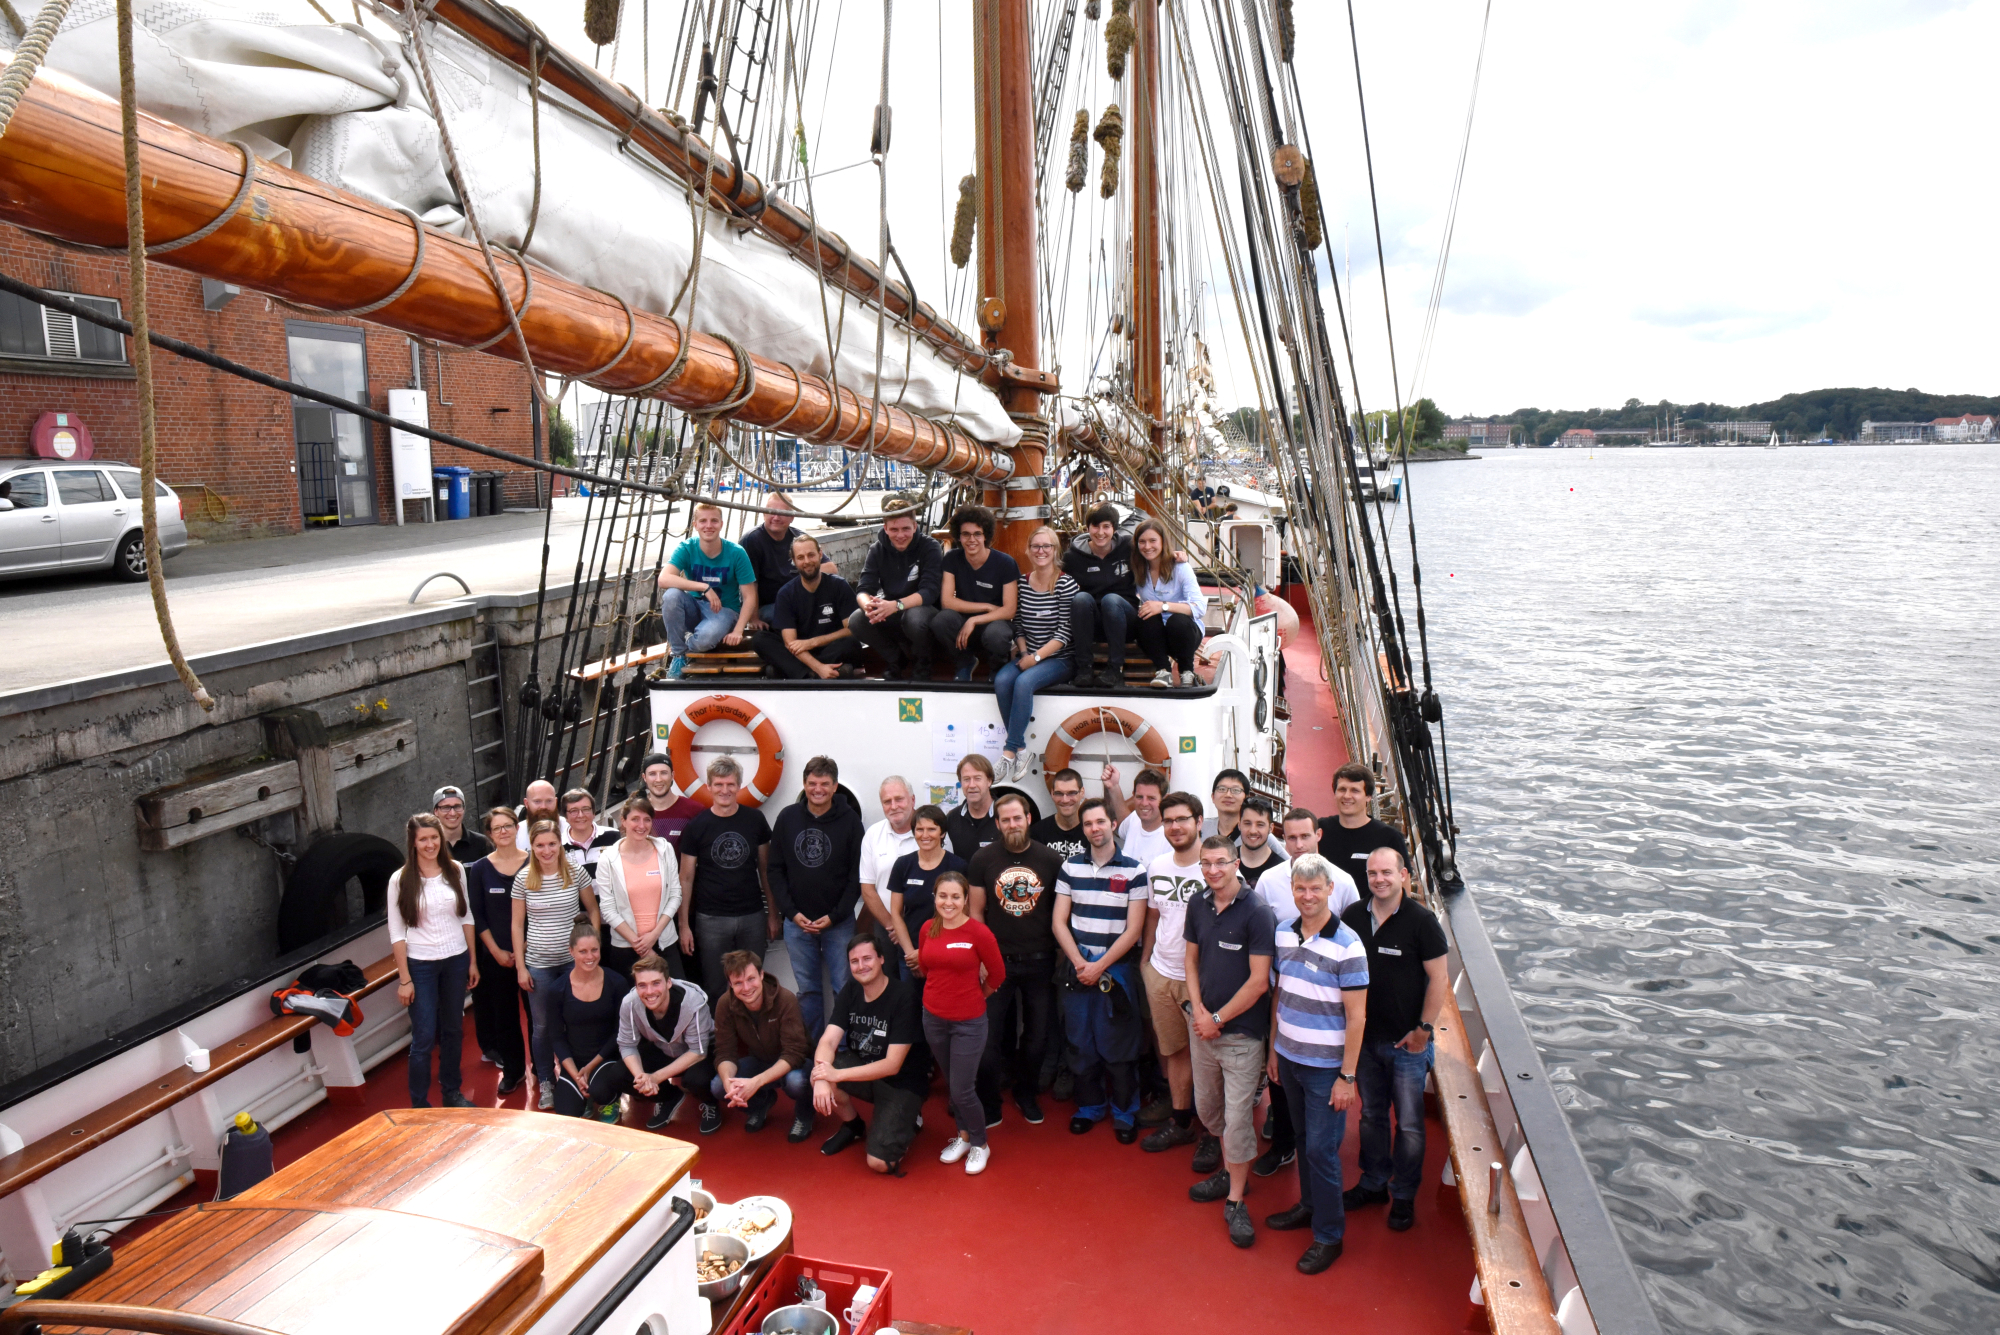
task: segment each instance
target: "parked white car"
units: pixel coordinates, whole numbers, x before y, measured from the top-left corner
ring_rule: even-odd
[[[147,576],[142,527],[140,471],[131,465],[93,461],[73,463],[36,459],[0,461],[0,577],[73,569],[108,568],[119,578],[138,582]],[[162,554],[170,559],[185,549],[189,540],[178,495],[155,479],[157,519]]]

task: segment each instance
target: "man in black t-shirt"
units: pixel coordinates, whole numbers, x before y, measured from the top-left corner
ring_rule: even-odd
[[[940,650],[955,660],[957,681],[970,681],[979,656],[983,655],[994,670],[1012,660],[1013,622],[1021,570],[1012,557],[990,547],[996,524],[992,512],[981,506],[964,506],[951,517],[954,546],[944,554],[940,567],[942,585],[938,612],[931,622],[933,638]]]
[[[684,892],[678,916],[683,941],[692,936],[711,1005],[717,1004],[729,985],[720,960],[728,951],[748,951],[762,961],[768,942],[781,936],[779,920],[768,890],[769,823],[759,810],[738,804],[742,767],[732,758],[724,755],[710,762],[706,775],[711,807],[690,821],[681,838],[680,877]]]
[[[916,1054],[922,1036],[916,989],[910,981],[886,976],[880,940],[871,933],[854,936],[847,949],[848,984],[837,994],[811,1072],[815,1108],[822,1114],[838,1117],[841,1125],[821,1148],[830,1157],[865,1137],[868,1166],[877,1173],[894,1173],[914,1139],[922,1104],[928,1091],[927,1070]],[[866,1124],[854,1106],[856,1100],[873,1104],[875,1112],[873,1127]]]
[[[1407,863],[1408,847],[1402,835],[1394,828],[1369,816],[1369,805],[1375,789],[1375,774],[1367,764],[1351,763],[1337,770],[1332,788],[1337,815],[1320,820],[1319,853],[1352,878],[1358,890],[1367,891],[1367,857],[1380,847],[1393,847]]]
[[[953,853],[968,862],[983,848],[996,842],[1000,838],[991,797],[993,765],[982,753],[967,754],[960,762],[957,773],[965,801],[948,811],[946,817],[947,843]]]
[[[940,597],[942,549],[936,540],[918,532],[915,518],[907,512],[889,516],[865,559],[863,571],[856,585],[857,611],[848,619],[848,627],[863,644],[881,656],[891,678],[925,680],[931,676],[933,645],[931,623]]]
[[[453,859],[464,866],[493,852],[493,844],[482,834],[465,828],[464,823],[467,813],[465,794],[458,787],[449,785],[438,788],[434,794],[432,811],[444,828],[444,842]]]
[[[1342,921],[1359,936],[1368,956],[1367,1008],[1357,1080],[1361,1104],[1359,1143],[1361,1178],[1343,1194],[1346,1210],[1389,1201],[1388,1228],[1405,1231],[1414,1223],[1414,1200],[1422,1178],[1425,1147],[1424,1086],[1434,1061],[1433,1028],[1449,990],[1446,962],[1448,943],[1436,915],[1408,895],[1409,878],[1403,854],[1385,845],[1367,858],[1367,894],[1342,915]],[[1391,1111],[1396,1122],[1392,1149]]]
[[[776,592],[771,603],[759,607],[769,607],[770,628],[754,633],[751,647],[779,676],[795,680],[825,679],[855,675],[862,648],[846,624],[858,606],[853,591],[844,580],[825,571],[817,539],[803,533],[794,539],[790,560],[798,572]]]
[[[1071,600],[1074,682],[1079,685],[1115,689],[1124,687],[1123,671],[1128,637],[1136,623],[1136,593],[1131,538],[1118,532],[1118,512],[1106,504],[1091,510],[1086,517],[1087,533],[1078,537],[1063,555],[1063,571],[1077,583],[1079,591]],[[1102,676],[1094,676],[1094,649],[1100,627],[1107,647],[1107,666]]]
[[[968,874],[973,886],[970,912],[992,932],[1006,967],[1005,980],[987,1000],[988,1036],[978,1075],[979,1094],[989,1124],[1000,1118],[1002,1078],[1010,1072],[1016,1105],[1028,1123],[1038,1124],[1044,1119],[1038,1100],[1040,1079],[1052,1024],[1056,946],[1053,930],[1055,889],[1062,863],[1054,852],[1029,837],[1028,800],[1016,792],[1000,797],[993,808],[1001,839],[971,857]],[[1020,1034],[1016,1045],[1012,1012],[1018,1006]]]
[[[1033,823],[1028,831],[1031,839],[1049,848],[1063,861],[1087,855],[1090,846],[1083,834],[1079,816],[1079,809],[1085,797],[1083,779],[1079,772],[1071,768],[1064,768],[1046,776],[1046,783],[1056,812]]]
[[[778,592],[796,573],[791,551],[800,531],[791,526],[790,515],[794,508],[784,493],[774,492],[766,498],[767,510],[760,526],[746,533],[738,540],[749,559],[756,578],[758,601],[753,627],[762,628],[768,625]],[[829,562],[822,564],[826,574],[838,573],[833,564]]]

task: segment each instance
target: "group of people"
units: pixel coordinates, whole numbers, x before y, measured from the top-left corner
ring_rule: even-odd
[[[1207,801],[1144,769],[1126,794],[1116,766],[1104,765],[1100,798],[1072,768],[1046,776],[1054,811],[1041,817],[1018,791],[994,796],[995,766],[975,753],[958,767],[964,802],[949,810],[921,804],[900,777],[880,785],[881,819],[865,827],[828,756],[806,762],[801,795],[772,821],[739,801],[741,766],[725,755],[708,764],[709,807],[679,793],[666,755],[645,757],[641,786],[601,825],[589,793],[531,784],[520,808],[494,807],[468,828],[464,793],[447,786],[407,826],[407,862],[392,882],[388,916],[402,999],[411,1012],[410,1095],[423,1107],[435,1072],[446,1106],[470,1106],[461,1089],[459,1015],[470,987],[479,1045],[511,1094],[533,1069],[542,1110],[615,1122],[626,1094],[654,1101],[648,1128],[663,1129],[691,1097],[704,1135],[740,1109],[746,1131],[762,1130],[781,1091],[791,1103],[790,1142],[804,1142],[829,1117],[828,1156],[860,1143],[874,1172],[901,1174],[934,1080],[942,1082],[954,1129],[939,1158],[983,1173],[1007,1095],[1026,1123],[1043,1123],[1042,1091],[1073,1102],[1072,1134],[1109,1122],[1116,1140],[1155,1154],[1192,1146],[1192,1201],[1221,1204],[1228,1237],[1247,1248],[1257,1235],[1245,1200],[1251,1181],[1297,1163],[1299,1204],[1266,1217],[1268,1229],[1312,1231],[1298,1269],[1317,1274],[1340,1256],[1346,1211],[1386,1203],[1388,1228],[1410,1228],[1424,1157],[1423,1090],[1447,985],[1443,927],[1412,895],[1403,837],[1370,814],[1375,774],[1360,764],[1337,772],[1333,816],[1273,808],[1238,770],[1218,773]],[[1359,1110],[1361,1181],[1344,1187],[1339,1156],[1349,1111]],[[797,991],[765,972],[766,951],[782,940]],[[1260,1133],[1254,1113],[1267,1088],[1272,1098]]]
[[[1025,741],[1037,692],[1067,682],[1108,689],[1124,687],[1127,646],[1134,637],[1156,669],[1151,686],[1195,686],[1194,659],[1202,640],[1205,600],[1191,566],[1177,556],[1159,522],[1146,519],[1129,535],[1120,532],[1118,511],[1105,505],[1086,515],[1087,530],[1066,548],[1056,530],[1044,526],[1029,537],[1027,569],[992,546],[996,518],[986,507],[965,506],[951,516],[948,551],[907,513],[890,516],[869,550],[858,583],[851,585],[825,560],[817,539],[790,527],[790,505],[780,495],[741,543],[722,538],[723,514],[717,506],[696,506],[693,535],[677,547],[658,576],[671,680],[683,675],[689,653],[748,644],[774,674],[795,680],[859,676],[870,651],[893,679],[930,680],[938,660],[950,663],[958,682],[970,682],[982,659],[987,664],[1007,738],[999,768],[1002,781],[1026,776]],[[1107,664],[1098,670],[1094,654],[1104,644]]]

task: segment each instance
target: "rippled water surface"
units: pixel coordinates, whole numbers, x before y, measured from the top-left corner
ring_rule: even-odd
[[[1445,705],[1464,869],[1629,1250],[1668,1330],[1985,1332],[2000,1327],[2000,1003],[2000,445],[1719,450],[1519,451],[1412,470],[1434,658]]]

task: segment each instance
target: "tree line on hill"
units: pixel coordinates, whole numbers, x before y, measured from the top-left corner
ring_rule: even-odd
[[[1615,409],[1563,410],[1522,409],[1489,419],[1521,427],[1525,439],[1546,446],[1570,429],[1663,431],[1677,417],[1681,438],[1701,439],[1714,423],[1768,420],[1774,430],[1791,439],[1857,439],[1864,422],[1929,422],[1937,418],[1986,413],[2000,415],[2000,397],[1930,394],[1913,388],[1899,391],[1882,388],[1830,388],[1786,395],[1773,401],[1736,406],[1713,403],[1642,403],[1634,398]]]

